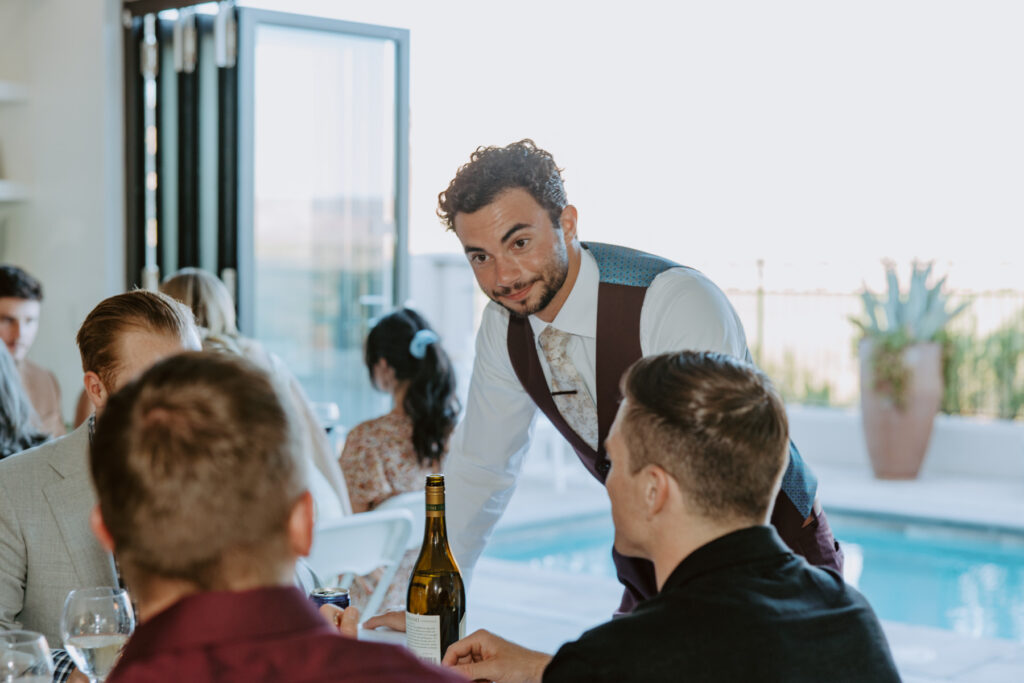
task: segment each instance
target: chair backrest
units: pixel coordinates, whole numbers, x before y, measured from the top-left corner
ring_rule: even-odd
[[[409,543],[409,537],[413,527],[412,514],[404,509],[370,511],[334,519],[327,519],[317,524],[312,549],[307,561],[323,586],[339,585],[348,587],[355,576],[368,574],[379,566],[385,569],[362,613],[363,620],[375,614],[382,602]],[[334,579],[341,575],[340,582]]]
[[[319,579],[312,570],[305,558],[299,557],[296,563],[295,570],[293,576],[295,586],[301,590],[304,594],[308,595],[316,588],[320,587]]]
[[[307,472],[310,493],[312,494],[316,509],[316,518],[320,523],[346,516],[344,506],[326,476],[316,466],[310,466]]]
[[[380,510],[401,509],[408,510],[412,517],[413,526],[407,546],[407,550],[418,549],[422,546],[425,523],[425,491],[414,491],[396,495],[380,503],[375,509]]]

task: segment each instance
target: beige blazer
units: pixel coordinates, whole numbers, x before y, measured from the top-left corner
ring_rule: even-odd
[[[66,595],[71,589],[94,586],[117,586],[117,576],[112,556],[103,550],[91,532],[88,518],[96,500],[88,469],[89,426],[87,422],[69,435],[0,461],[0,629],[23,628],[43,633],[52,647],[61,647],[60,617]]]
[[[54,437],[62,436],[66,434],[65,424],[61,413],[61,398],[59,385],[55,376],[52,372],[25,358],[18,366],[23,386],[37,414],[36,426],[45,433]]]

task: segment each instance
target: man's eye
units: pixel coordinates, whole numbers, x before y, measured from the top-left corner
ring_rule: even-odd
[[[470,257],[470,261],[472,265],[478,265],[483,263],[487,261],[487,256],[482,254],[475,254]]]
[[[526,238],[522,238],[514,241],[514,247],[522,249],[521,248],[525,247],[529,240]]]

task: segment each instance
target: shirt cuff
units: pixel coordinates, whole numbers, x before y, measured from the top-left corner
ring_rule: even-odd
[[[60,649],[55,649],[51,651],[55,669],[52,681],[54,683],[66,683],[70,675],[75,669],[75,665],[66,650]]]

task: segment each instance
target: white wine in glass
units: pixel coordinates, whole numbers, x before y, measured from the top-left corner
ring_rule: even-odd
[[[0,683],[50,683],[54,672],[54,667],[49,646],[44,636],[36,632],[16,630],[14,631],[0,632]]]
[[[117,662],[122,648],[134,629],[135,621],[133,609],[127,592],[120,588],[100,587],[72,590],[65,601],[61,624],[65,647],[78,669],[88,677],[91,683],[103,682]]]

